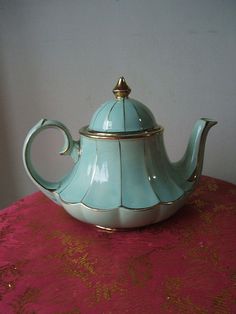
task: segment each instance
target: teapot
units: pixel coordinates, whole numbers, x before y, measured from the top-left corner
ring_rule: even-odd
[[[31,129],[26,137],[23,148],[23,160],[26,171],[31,179],[42,192],[53,201],[63,207],[70,215],[79,220],[99,227],[108,229],[141,227],[159,222],[172,216],[178,209],[182,207],[198,183],[202,170],[204,151],[206,139],[209,129],[218,122],[211,119],[202,118],[196,122],[183,157],[178,162],[171,162],[166,151],[163,138],[164,128],[157,123],[153,114],[143,103],[129,97],[131,90],[122,76],[113,89],[115,98],[106,102],[98,108],[92,117],[89,125],[85,126],[79,130],[80,136],[79,140],[74,141],[66,126],[60,122],[54,120],[42,119]],[[31,145],[38,133],[47,128],[56,128],[64,134],[65,140],[65,145],[60,155],[70,155],[74,162],[74,166],[65,177],[56,182],[47,181],[36,171],[31,160]]]

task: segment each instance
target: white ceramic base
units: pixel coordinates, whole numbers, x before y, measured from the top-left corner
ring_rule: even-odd
[[[101,210],[90,208],[81,203],[73,204],[68,204],[60,200],[64,208],[70,215],[79,220],[87,223],[96,225],[100,227],[113,229],[116,228],[131,228],[140,227],[156,223],[166,219],[173,215],[179,208],[183,206],[186,200],[187,195],[183,195],[185,196],[169,204],[158,204],[152,207],[144,209],[129,209],[122,207],[112,209],[108,210]]]

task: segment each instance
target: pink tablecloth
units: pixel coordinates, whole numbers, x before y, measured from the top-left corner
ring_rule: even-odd
[[[198,188],[187,203],[175,216],[164,222],[144,228],[129,231],[107,232],[75,220],[60,207],[54,204],[39,192],[24,198],[0,213],[0,314],[23,313],[63,314],[90,313],[100,314],[127,313],[187,313],[236,313],[236,186],[213,178],[203,177]]]

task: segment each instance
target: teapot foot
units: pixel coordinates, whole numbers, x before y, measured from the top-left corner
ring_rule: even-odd
[[[106,231],[111,233],[117,231],[121,231],[119,229],[115,228],[106,227],[98,225],[95,225],[95,227],[103,231]]]

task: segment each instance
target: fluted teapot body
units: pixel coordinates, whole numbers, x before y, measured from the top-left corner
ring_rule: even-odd
[[[164,146],[163,135],[164,130],[162,126],[158,125],[151,111],[142,103],[129,97],[130,89],[122,76],[113,90],[115,98],[104,103],[94,114],[89,125],[80,129],[80,137],[78,141],[73,140],[67,128],[61,123],[57,121],[42,119],[31,129],[26,138],[23,150],[23,159],[26,170],[30,177],[43,193],[55,202],[64,207],[66,211],[74,217],[82,221],[106,228],[128,228],[144,226],[166,219],[175,213],[184,203],[189,194],[193,191],[201,174],[205,142],[208,130],[217,122],[209,119],[199,119],[195,125],[183,158],[178,162],[172,163],[169,159]],[[48,182],[37,173],[32,164],[30,157],[31,145],[36,135],[45,128],[57,128],[65,134],[65,146],[61,154],[71,156],[75,164],[70,173],[57,182]]]

